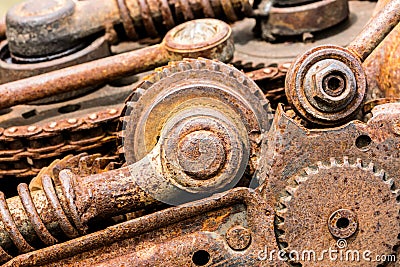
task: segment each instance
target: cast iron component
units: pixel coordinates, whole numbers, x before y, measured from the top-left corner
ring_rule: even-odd
[[[367,88],[366,79],[361,63],[357,57],[345,49],[337,46],[324,45],[310,50],[296,59],[286,77],[285,90],[289,102],[298,115],[306,121],[317,125],[326,126],[331,126],[345,123],[353,118],[358,112],[361,107],[364,100]]]
[[[256,27],[260,33],[262,39],[269,41],[274,41],[280,36],[298,36],[303,34],[325,30],[344,21],[349,15],[349,10],[348,1],[344,0],[330,0],[308,1],[295,1],[298,3],[291,3],[294,1],[287,1],[292,4],[286,5],[282,5],[286,0],[280,2],[276,1],[264,0],[256,11],[257,26]],[[270,9],[265,7],[271,5]]]
[[[365,61],[363,65],[367,76],[369,90],[368,91],[368,99],[372,101],[377,98],[384,98],[388,99],[397,98],[400,96],[400,70],[398,67],[400,64],[400,47],[399,43],[400,37],[400,24],[398,24],[382,42],[371,54]],[[379,0],[375,9],[374,13],[378,12],[386,6],[391,1],[387,0]]]
[[[298,115],[308,122],[318,125],[327,126],[342,124],[354,118],[359,111],[366,95],[366,77],[361,64],[366,58],[386,36],[400,21],[400,14],[398,11],[400,7],[400,0],[395,0],[390,2],[387,6],[375,15],[365,27],[364,29],[346,49],[339,47],[327,45],[314,48],[302,55],[298,57],[291,67],[286,78],[286,83],[285,88],[288,100]]]
[[[224,19],[232,22],[242,18],[252,10],[247,0],[224,0],[219,2],[201,1],[133,0],[80,1],[66,0],[45,0],[38,2],[33,0],[29,0],[15,6],[8,11],[6,19],[9,48],[12,56],[23,62],[26,58],[31,61],[44,56],[59,55],[77,47],[87,38],[115,25],[122,24],[128,37],[135,39],[146,36],[155,37],[161,36],[176,25],[185,21],[206,17]]]
[[[37,75],[59,69],[98,59],[112,55],[111,54],[110,45],[104,36],[96,37],[85,42],[79,51],[69,54],[59,58],[44,57],[36,62],[27,64],[26,63],[16,62],[12,59],[9,49],[7,40],[0,44],[0,84],[2,84],[13,81]]]
[[[269,105],[259,88],[241,72],[222,63],[204,59],[188,60],[172,63],[167,67],[160,69],[139,86],[127,104],[128,116],[125,128],[125,143],[124,147],[128,166],[114,170],[89,176],[80,176],[69,170],[64,170],[59,173],[59,186],[54,186],[49,174],[42,175],[43,190],[32,191],[20,190],[20,197],[7,199],[8,207],[4,205],[1,211],[12,215],[2,218],[0,245],[8,251],[15,245],[22,252],[26,252],[25,243],[36,244],[41,234],[36,232],[45,226],[53,236],[60,235],[60,229],[69,239],[88,232],[89,224],[97,220],[160,204],[159,200],[171,204],[181,204],[233,188],[247,170],[247,179],[252,179],[266,144],[261,142],[262,136],[270,127]],[[147,143],[139,144],[139,148],[132,148],[133,138],[139,139],[135,134],[141,134],[145,129],[149,130]],[[147,110],[146,101],[155,98],[160,100],[152,105],[153,110]],[[33,209],[25,213],[24,202],[34,203]],[[136,121],[136,115],[144,117]],[[6,225],[12,225],[12,232]],[[177,138],[181,141],[172,142]],[[155,135],[149,133],[155,130]]]
[[[257,192],[246,188],[238,188],[223,193],[182,206],[175,207],[156,212],[143,217],[112,226],[104,230],[76,239],[16,257],[8,262],[3,266],[46,266],[50,265],[69,266],[86,266],[89,261],[92,265],[111,266],[206,266],[216,265],[260,266],[281,266],[277,259],[261,261],[259,257],[260,251],[266,252],[278,249],[274,238],[273,225],[274,211]],[[244,249],[243,241],[232,236],[232,231],[243,228],[251,236]],[[239,251],[229,247],[227,243],[234,247],[243,248]]]
[[[71,100],[58,103],[43,105],[22,105],[14,107],[10,112],[1,116],[0,141],[0,177],[3,182],[0,190],[7,191],[7,195],[11,196],[9,192],[15,188],[12,183],[17,183],[17,179],[22,178],[21,182],[37,175],[42,168],[46,167],[58,158],[62,158],[71,153],[79,153],[83,152],[109,154],[117,150],[117,140],[121,129],[117,127],[118,121],[125,99],[131,94],[132,86],[118,87],[107,85],[84,96]],[[263,91],[267,99],[274,102],[275,107],[279,99],[285,99],[283,84],[286,71],[286,64],[267,67],[245,73],[250,78],[254,80]],[[76,112],[68,113],[60,113],[74,108],[79,108]]]
[[[329,163],[331,158],[340,158],[347,154],[350,162],[356,162],[357,158],[367,163],[373,160],[376,170],[385,169],[385,180],[393,179],[395,184],[399,184],[400,180],[397,174],[400,167],[400,152],[398,148],[400,144],[399,130],[400,108],[400,103],[390,103],[377,106],[372,110],[373,117],[366,123],[358,121],[352,121],[339,127],[323,129],[306,129],[288,113],[284,112],[282,106],[278,106],[268,137],[268,149],[265,154],[263,163],[262,163],[264,174],[259,176],[266,179],[260,181],[265,196],[272,206],[280,200],[280,193],[284,191],[288,180],[309,166],[314,166],[319,161]],[[303,159],[301,161],[293,160],[299,158]]]
[[[250,179],[257,169],[260,152],[264,149],[260,142],[262,135],[268,131],[271,118],[269,104],[258,87],[248,78],[238,71],[220,63],[206,60],[186,60],[186,61],[174,63],[160,70],[148,79],[138,88],[130,101],[128,101],[123,134],[124,140],[124,153],[127,164],[131,165],[132,172],[137,173],[133,164],[144,157],[150,158],[149,153],[161,158],[161,162],[151,163],[162,166],[163,176],[153,176],[151,181],[140,176],[136,183],[145,191],[158,200],[170,204],[178,204],[207,196],[212,192],[224,191],[237,183],[245,173]]]
[[[200,19],[181,24],[169,31],[160,44],[129,52],[62,69],[1,85],[0,86],[0,93],[2,96],[0,103],[0,109],[28,102],[59,94],[73,91],[91,86],[97,85],[115,79],[143,72],[166,64],[170,61],[177,60],[181,60],[187,57],[192,58],[202,57],[216,59],[226,62],[232,59],[234,50],[234,46],[231,37],[231,28],[225,23],[221,21],[213,19]]]
[[[275,227],[278,231],[277,238],[280,245],[287,253],[294,251],[301,252],[308,250],[315,252],[316,261],[301,257],[297,258],[293,255],[291,262],[304,264],[308,266],[343,266],[343,261],[333,261],[328,255],[321,257],[323,250],[329,248],[347,251],[356,251],[360,253],[359,258],[363,261],[362,266],[377,266],[377,261],[364,261],[361,254],[365,251],[370,251],[371,259],[375,259],[375,255],[390,255],[394,253],[394,248],[398,241],[400,226],[398,217],[400,206],[397,198],[399,194],[396,185],[393,180],[385,176],[385,172],[376,168],[373,163],[367,163],[358,158],[354,163],[345,158],[337,160],[331,157],[329,165],[318,161],[316,166],[311,166],[290,178],[286,190],[281,193],[280,201],[276,211]],[[360,266],[360,261],[355,260],[346,260],[346,266]]]

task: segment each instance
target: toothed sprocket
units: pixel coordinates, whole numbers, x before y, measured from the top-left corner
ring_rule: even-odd
[[[394,253],[394,246],[398,244],[398,236],[400,232],[399,217],[399,204],[397,200],[398,193],[392,180],[385,176],[385,172],[381,170],[376,171],[372,162],[366,165],[359,159],[352,165],[345,156],[341,164],[331,158],[331,165],[325,165],[319,161],[316,168],[307,168],[303,173],[296,176],[282,194],[277,209],[277,214],[275,223],[277,239],[281,248],[285,250],[291,263],[299,263],[305,266],[376,266],[383,263],[375,261],[377,255],[389,255]],[[363,258],[366,251],[370,251],[369,257],[371,261]],[[315,252],[315,257],[309,256],[309,251]],[[337,250],[330,257],[329,250]],[[288,256],[291,251],[295,251],[299,254],[292,253]],[[359,257],[357,262],[357,252]]]
[[[248,138],[250,147],[249,160],[246,170],[251,174],[255,171],[261,152],[261,135],[267,132],[270,126],[272,119],[271,111],[269,103],[262,92],[254,82],[243,73],[233,67],[217,61],[198,58],[200,59],[187,59],[177,62],[170,62],[168,66],[157,69],[154,73],[145,78],[143,83],[136,88],[135,92],[127,102],[124,116],[123,137],[125,158],[128,164],[136,162],[142,158],[154,148],[158,141],[161,131],[168,121],[183,110],[195,107],[199,109],[206,109],[211,108],[217,111],[209,116],[215,116],[219,112],[224,113],[234,121],[244,125],[246,138]]]

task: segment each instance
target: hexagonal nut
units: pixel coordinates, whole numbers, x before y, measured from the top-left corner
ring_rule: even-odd
[[[309,96],[310,103],[317,108],[323,111],[333,112],[341,110],[345,108],[347,104],[349,104],[355,95],[357,88],[356,80],[351,70],[347,65],[340,61],[332,59],[326,59],[314,64],[308,73],[311,77]]]

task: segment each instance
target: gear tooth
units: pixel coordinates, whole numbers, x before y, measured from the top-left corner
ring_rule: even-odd
[[[296,176],[295,179],[296,183],[299,184],[300,184],[308,180],[309,179],[305,176]],[[312,170],[312,174],[316,173],[315,170],[309,169]]]
[[[287,248],[287,242],[288,244],[287,240],[287,236],[284,234],[282,234],[278,236],[279,242],[280,240],[280,245],[282,245],[281,249],[286,248]],[[281,244],[284,243],[286,244]]]
[[[384,180],[385,174],[384,170],[380,169],[382,170],[380,170],[374,174],[376,175],[376,176],[383,180]]]
[[[202,69],[203,63],[202,61],[198,60],[197,59],[194,63],[195,70],[196,69]]]
[[[286,223],[283,222],[275,224],[276,228],[277,229],[283,231],[284,231],[285,224]]]
[[[177,67],[179,67],[177,68],[181,71],[186,71],[187,67],[186,69],[186,64],[183,62],[179,62]]]
[[[243,84],[246,79],[245,79],[244,75],[240,75],[236,78],[238,82]],[[259,92],[260,91],[256,91],[255,93]]]
[[[392,187],[394,183],[394,180],[393,179],[389,179],[383,182],[388,185],[390,187]]]
[[[169,68],[165,68],[162,70],[164,77],[172,75],[171,74],[171,70]]]
[[[276,215],[280,217],[284,218],[284,217],[287,212],[287,208],[282,208],[284,209],[279,209],[276,211]]]
[[[371,162],[370,162],[367,167],[367,170],[371,172],[374,172],[374,164]]]
[[[360,169],[363,168],[362,163],[363,163],[362,160],[363,159],[357,158],[354,166],[360,168]]]
[[[394,194],[396,198],[400,196],[400,189],[395,189],[397,190],[393,190],[393,194]]]
[[[328,167],[324,165],[322,161],[318,161],[317,164],[318,170],[321,169],[325,169]]]
[[[286,196],[288,197],[283,197],[280,199],[280,203],[281,203],[285,206],[287,207],[289,204],[292,198],[291,196]]]
[[[220,67],[219,64],[218,64],[215,62],[213,62],[212,65],[212,70],[216,71],[220,71]]]
[[[294,195],[297,190],[297,187],[286,186],[288,187],[285,188],[287,193],[288,193],[292,196]]]
[[[304,169],[306,170],[305,171],[307,175],[317,174],[318,172],[319,171],[312,168],[308,167]]]
[[[337,167],[338,165],[338,164],[335,158],[330,158],[330,161],[331,167]]]
[[[346,167],[350,167],[349,159],[346,155],[343,159],[343,166]]]
[[[142,84],[141,84],[139,88],[142,90],[146,90],[152,86],[154,84],[148,80],[144,80]]]

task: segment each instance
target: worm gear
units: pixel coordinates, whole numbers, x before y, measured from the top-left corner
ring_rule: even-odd
[[[376,256],[393,254],[393,249],[398,243],[398,234],[400,234],[398,193],[392,180],[386,178],[384,170],[376,171],[373,163],[366,165],[359,159],[352,165],[345,156],[342,163],[338,163],[335,159],[331,159],[331,164],[327,166],[319,162],[317,168],[307,168],[301,175],[297,175],[281,196],[277,209],[275,222],[277,239],[280,247],[286,251],[290,263],[299,263],[305,266],[376,266],[383,263],[376,260]],[[365,251],[371,252],[365,257]]]

